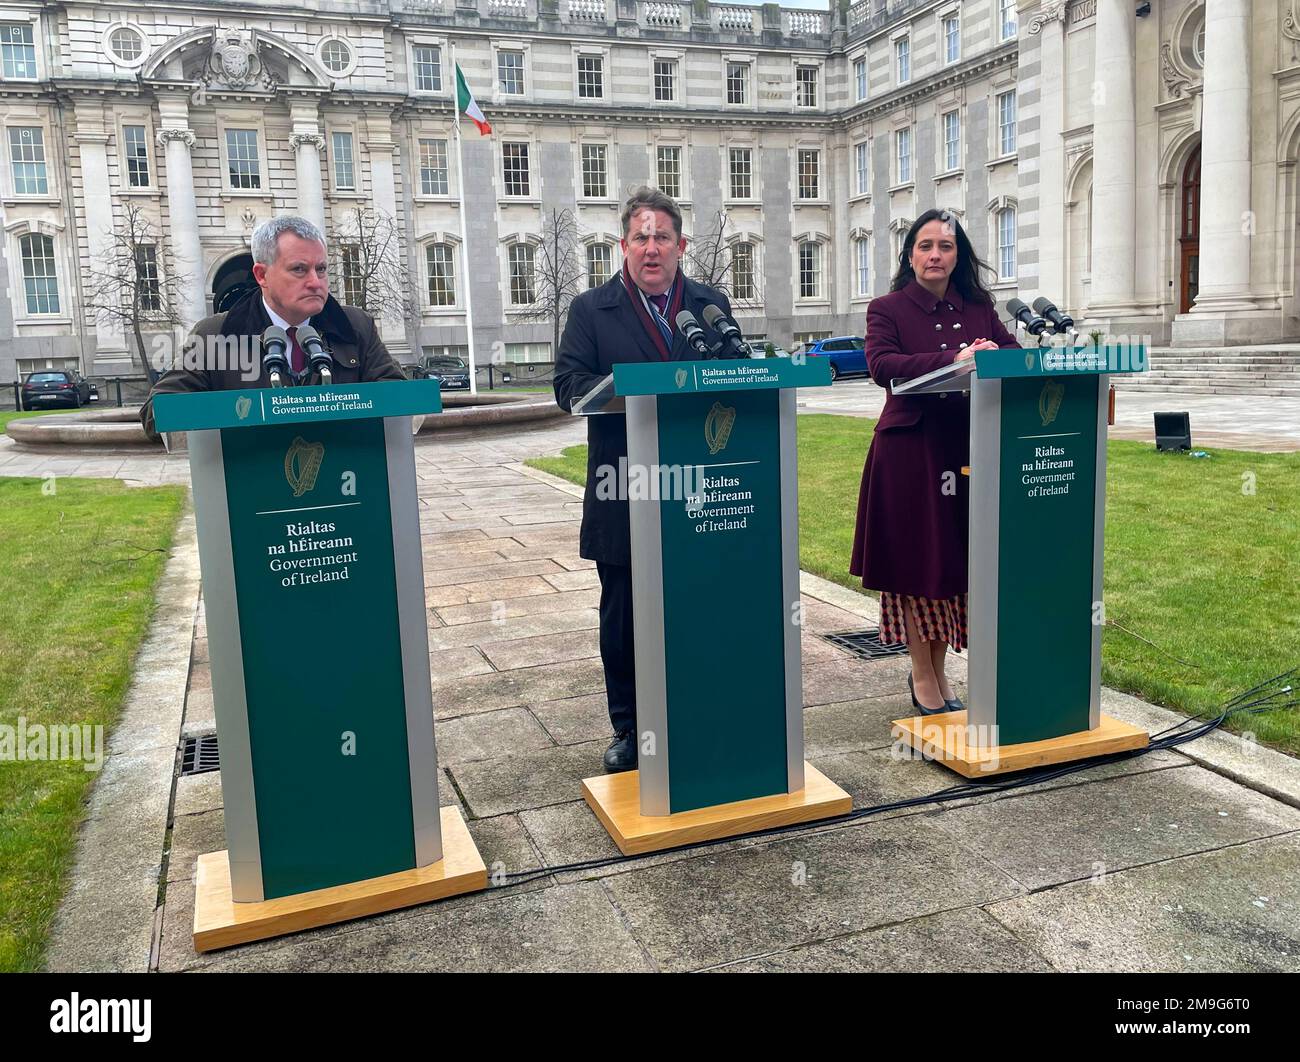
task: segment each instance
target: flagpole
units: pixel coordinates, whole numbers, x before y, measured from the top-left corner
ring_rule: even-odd
[[[453,42],[449,42],[453,84],[452,97],[454,120],[454,137],[456,144],[457,182],[460,201],[459,213],[462,256],[462,283],[465,301],[470,390],[471,395],[478,395],[472,309],[472,297],[468,263],[467,223],[466,218],[467,208],[462,151],[458,75]]]

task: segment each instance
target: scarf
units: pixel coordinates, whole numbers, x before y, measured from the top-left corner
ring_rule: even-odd
[[[666,313],[661,314],[631,278],[625,260],[621,276],[634,310],[646,331],[654,343],[662,360],[670,360],[675,327],[672,323],[681,309],[684,298],[684,280],[680,269],[667,293],[668,297]]]

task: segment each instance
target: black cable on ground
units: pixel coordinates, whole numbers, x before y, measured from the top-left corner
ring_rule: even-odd
[[[843,824],[887,812],[944,803],[983,794],[1007,792],[1040,784],[1107,764],[1129,761],[1156,751],[1170,750],[1205,736],[1222,726],[1227,719],[1239,713],[1251,714],[1298,707],[1300,702],[1290,681],[1300,676],[1300,668],[1293,668],[1233,697],[1212,718],[1204,718],[1208,713],[1191,716],[1154,734],[1146,747],[1092,758],[1054,767],[1018,772],[1014,776],[962,783],[931,794],[855,809],[843,815],[809,822],[771,828],[731,837],[713,839],[675,847],[669,851],[679,852],[715,846],[740,839],[799,833],[837,823]],[[540,867],[503,875],[504,881],[493,883],[492,888],[508,888],[554,874],[591,870],[634,861],[661,853],[647,853],[643,855],[616,855],[556,866]]]

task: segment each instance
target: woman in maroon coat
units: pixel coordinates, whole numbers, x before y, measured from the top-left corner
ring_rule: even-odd
[[[967,610],[968,480],[961,470],[969,463],[969,402],[967,392],[896,397],[890,389],[891,381],[909,380],[971,356],[978,350],[1019,345],[998,319],[993,299],[980,280],[982,265],[955,216],[932,209],[919,217],[908,231],[890,293],[872,300],[867,313],[866,350],[871,377],[889,393],[866,458],[860,494],[850,573],[862,577],[863,586],[881,591],[881,641],[907,643],[913,669],[909,681],[914,705],[925,714],[963,708],[943,673],[947,646],[959,651],[966,645]]]

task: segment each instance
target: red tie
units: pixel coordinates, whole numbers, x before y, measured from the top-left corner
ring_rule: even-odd
[[[296,375],[301,374],[306,366],[306,359],[305,354],[296,337],[297,326],[287,328],[287,334],[291,342],[291,352],[290,363],[291,371]]]

